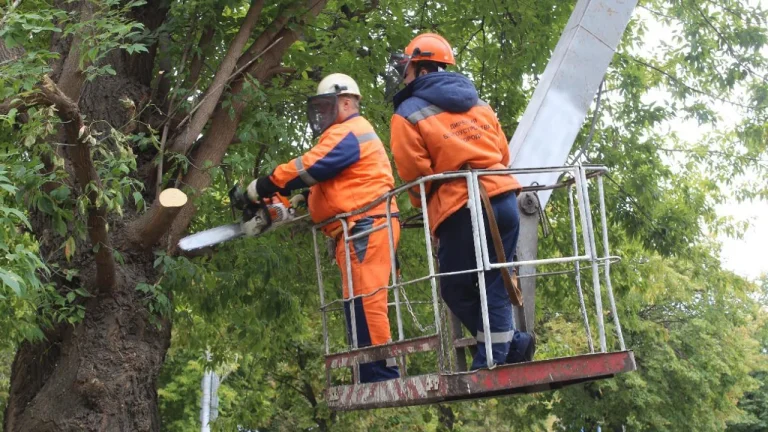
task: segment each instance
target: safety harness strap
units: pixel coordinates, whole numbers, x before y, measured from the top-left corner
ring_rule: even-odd
[[[483,183],[478,181],[479,189],[482,201],[486,211],[492,239],[498,262],[502,263],[506,263],[507,261],[499,229],[488,193]],[[522,306],[522,295],[517,282],[517,274],[509,271],[506,267],[500,269],[503,282],[513,305],[518,306]]]

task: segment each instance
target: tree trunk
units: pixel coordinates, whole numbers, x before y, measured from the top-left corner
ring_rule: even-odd
[[[130,55],[121,51],[112,51],[106,58],[116,73],[87,82],[78,68],[78,39],[62,32],[52,37],[51,50],[61,54],[51,65],[51,72],[40,85],[42,95],[33,102],[53,105],[62,121],[54,140],[66,143],[65,158],[70,178],[65,180],[74,191],[88,198],[88,240],[76,242],[76,252],[68,263],[47,215],[32,209],[29,216],[43,255],[48,263],[61,263],[80,272],[71,282],[57,275],[51,279],[61,294],[82,286],[91,296],[77,299],[85,309],[85,318],[75,325],[61,324],[45,329],[45,341],[21,343],[12,365],[11,386],[5,417],[5,431],[159,431],[160,425],[157,403],[157,378],[170,342],[171,324],[168,319],[155,320],[146,307],[147,295],[136,290],[138,283],[158,284],[159,272],[154,266],[153,246],[176,243],[195,214],[194,205],[177,195],[170,201],[154,200],[156,151],[134,149],[138,166],[134,176],[145,185],[144,198],[153,205],[143,216],[127,205],[122,217],[98,207],[97,194],[84,188],[90,183],[102,187],[92,161],[89,139],[107,137],[112,129],[124,131],[144,127],[140,123],[150,123],[157,130],[164,120],[155,109],[141,110],[151,104],[162,106],[167,90],[152,92],[157,46],[148,47],[150,52]],[[298,10],[289,9],[259,33],[250,35],[261,10],[250,10],[237,37],[231,44],[228,57],[214,88],[206,90],[205,113],[199,112],[192,117],[192,128],[205,134],[190,156],[195,163],[182,182],[196,196],[211,183],[208,174],[196,167],[219,164],[234,136],[246,101],[237,100],[234,119],[217,102],[240,92],[243,86],[241,73],[248,73],[263,82],[273,77],[287,48],[299,37],[298,29],[323,9],[326,0],[311,0]],[[159,28],[167,18],[167,2],[154,1],[133,10],[131,16],[150,32]],[[57,6],[79,14],[81,21],[92,15],[91,1],[68,2],[55,0]],[[188,151],[185,130],[172,130],[176,144]],[[6,49],[0,43],[0,55],[7,58],[21,54]],[[252,40],[252,46],[238,59],[246,42]],[[222,82],[232,81],[222,96]],[[144,116],[139,123],[134,115],[146,111]],[[194,75],[200,75],[199,66],[195,65]],[[229,76],[236,64],[239,72]],[[113,253],[119,253],[121,260],[115,259]],[[190,60],[199,63],[199,55]],[[210,39],[210,30],[203,35]]]
[[[61,324],[45,330],[46,340],[36,343],[25,342],[19,347],[12,366],[11,385],[5,419],[5,431],[157,431],[160,427],[157,405],[156,380],[170,341],[170,322],[163,321],[160,329],[150,323],[150,316],[136,287],[138,282],[153,283],[158,277],[152,252],[139,250],[131,244],[126,222],[137,215],[133,209],[127,209],[124,219],[113,215],[107,216],[109,227],[108,239],[99,240],[101,253],[94,253],[92,242],[78,242],[76,254],[69,265],[79,268],[79,277],[68,283],[64,278],[53,279],[61,293],[82,286],[93,296],[82,300],[86,311],[83,321],[75,325]],[[72,40],[56,39],[51,47],[62,55],[51,74],[59,90],[73,102],[74,115],[83,115],[97,132],[108,132],[109,125],[116,128],[129,123],[134,112],[119,103],[122,97],[138,103],[150,94],[155,47],[148,53],[130,56],[121,52],[110,53],[108,61],[118,73],[86,83],[76,69],[77,61]],[[49,262],[64,262],[63,252],[59,250],[60,239],[52,239],[50,221],[45,215],[32,212],[30,219],[40,244],[41,255],[50,257]],[[152,31],[165,20],[167,10],[156,1],[134,11],[134,17]],[[105,244],[122,254],[126,262],[112,271],[113,282],[100,280],[97,261],[100,255],[114,264],[112,252]],[[88,231],[105,226],[103,213],[93,210],[88,218]],[[69,162],[90,157],[87,147],[70,147]],[[83,193],[83,181],[87,182],[95,170],[78,179],[81,172],[75,172],[69,183]],[[72,137],[63,132],[58,139],[65,137],[72,144]],[[74,154],[84,148],[84,154]],[[80,9],[68,5],[67,9]]]

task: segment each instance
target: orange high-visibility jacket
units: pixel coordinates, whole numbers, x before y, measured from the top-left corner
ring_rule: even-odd
[[[391,121],[391,145],[396,167],[401,178],[407,182],[426,175],[460,170],[467,164],[474,169],[501,169],[509,167],[510,161],[507,139],[492,108],[478,97],[477,91],[469,79],[457,73],[436,72],[419,77],[395,96],[395,112]],[[465,179],[456,179],[437,185],[427,184],[428,212],[432,233],[448,217],[467,204],[467,188]],[[491,197],[510,191],[519,191],[522,187],[513,175],[479,177]],[[414,186],[409,194],[412,204],[420,207],[419,188]]]
[[[258,185],[259,195],[268,196],[278,191],[285,193],[298,189],[310,187],[308,205],[312,220],[316,223],[330,218],[338,214],[357,210],[369,204],[386,193],[394,187],[394,180],[391,166],[382,142],[378,137],[370,123],[358,114],[354,114],[341,123],[330,126],[320,137],[316,146],[303,155],[277,167],[263,183]],[[386,201],[362,214],[347,219],[351,222],[368,215],[384,215],[386,211]],[[337,223],[324,226],[323,230],[327,235],[336,231],[341,224]],[[398,212],[394,199],[391,208],[392,213]]]

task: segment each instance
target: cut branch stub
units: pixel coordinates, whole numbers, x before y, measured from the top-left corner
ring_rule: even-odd
[[[150,247],[157,243],[160,239],[168,230],[181,209],[186,205],[188,198],[186,194],[180,190],[175,188],[170,188],[161,192],[158,198],[153,204],[149,212],[137,221],[136,238],[137,242],[145,249]]]

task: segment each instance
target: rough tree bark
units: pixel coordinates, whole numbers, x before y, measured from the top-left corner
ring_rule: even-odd
[[[121,218],[94,205],[96,197],[91,193],[87,220],[89,240],[79,243],[71,264],[79,267],[79,277],[70,282],[58,277],[52,280],[62,292],[82,285],[92,296],[82,300],[87,312],[83,321],[75,325],[61,325],[45,330],[45,341],[21,343],[12,366],[11,385],[4,431],[160,431],[157,404],[156,380],[170,342],[170,323],[166,318],[159,329],[150,323],[150,315],[136,286],[139,282],[154,284],[160,276],[153,265],[153,249],[160,244],[175,244],[194,216],[193,200],[211,183],[207,173],[192,167],[183,179],[185,191],[190,192],[190,201],[180,209],[167,209],[156,199],[145,216],[128,207]],[[157,46],[151,46],[148,53],[129,55],[124,52],[111,52],[107,59],[117,74],[86,82],[78,69],[78,38],[55,36],[50,45],[59,55],[49,76],[40,85],[41,95],[29,103],[53,105],[62,121],[57,139],[70,145],[63,155],[72,168],[69,183],[82,195],[87,184],[101,186],[88,145],[89,133],[106,133],[110,127],[119,129],[134,121],[137,108],[129,109],[119,100],[129,99],[138,109],[150,103],[163,107],[163,100],[149,100],[154,95],[164,99],[168,89],[152,92]],[[299,36],[303,23],[320,12],[328,0],[313,0],[286,11],[263,30],[257,27],[263,1],[254,1],[213,80],[203,106],[190,117],[189,124],[172,131],[176,148],[186,152],[199,132],[205,134],[191,155],[195,167],[219,164],[234,136],[247,100],[233,104],[234,116],[218,104],[222,98],[242,91],[244,75],[230,76],[239,69],[264,82],[278,71],[284,53]],[[51,261],[65,262],[59,239],[52,238],[49,218],[33,211],[30,218],[42,252]],[[167,2],[151,1],[131,13],[150,32],[157,30],[168,17]],[[146,185],[145,200],[153,201],[152,169],[142,169],[142,165],[154,164],[155,154],[143,154],[135,147],[139,168],[135,174]],[[91,1],[67,2],[60,0],[60,7],[79,12],[81,19],[89,19]],[[194,75],[200,75],[200,56],[191,59]],[[205,29],[201,45],[209,43],[213,33]],[[112,251],[119,251],[124,262],[115,262]],[[3,51],[4,58],[17,54]],[[170,236],[170,242],[155,241]],[[152,233],[150,238],[136,233]],[[146,110],[156,116],[157,110]]]

